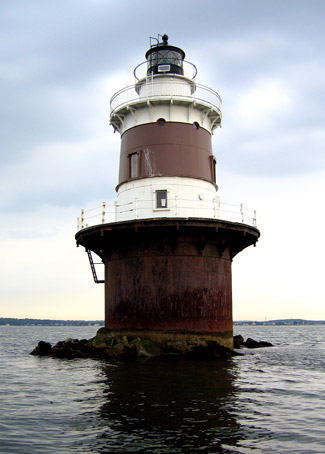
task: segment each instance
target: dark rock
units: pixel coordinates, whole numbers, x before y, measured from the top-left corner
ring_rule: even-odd
[[[273,345],[272,343],[265,341],[259,341],[259,346],[262,347],[272,347]]]
[[[247,348],[254,348],[269,347],[274,346],[270,343],[265,341],[259,341],[259,342],[253,339],[249,338],[242,344]]]
[[[248,338],[244,343],[243,341],[243,345],[248,348],[257,348],[259,347],[259,343],[255,340],[251,338]]]
[[[47,356],[50,354],[52,347],[50,343],[42,341],[40,341],[33,351],[29,354],[34,355],[43,356]]]
[[[67,339],[69,340],[59,342],[53,346],[50,356],[69,359],[78,358],[98,357],[96,354],[100,352],[94,351],[93,347],[89,343],[89,341],[85,340],[71,339]]]
[[[221,346],[217,341],[207,339],[198,337],[196,337],[186,340],[178,340],[170,341],[165,345],[162,346],[162,353],[166,355],[173,355],[184,356],[194,358],[225,358],[231,356],[231,351],[229,348]]]
[[[211,358],[228,358],[232,356],[231,353],[232,353],[230,349],[226,347],[222,346],[215,341],[207,340],[205,345],[195,345],[187,352],[186,356],[196,358],[206,359]]]
[[[239,349],[240,347],[244,342],[244,338],[240,335],[236,335],[234,336],[233,337],[234,347],[235,349]]]
[[[162,352],[160,348],[155,345],[152,341],[146,339],[138,338],[132,340],[129,344],[132,350],[132,351],[136,357],[145,357],[160,356]]]

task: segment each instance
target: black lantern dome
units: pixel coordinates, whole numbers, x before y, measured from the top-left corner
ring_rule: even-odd
[[[145,56],[147,60],[147,75],[151,75],[167,73],[174,74],[184,75],[183,62],[185,57],[185,53],[182,49],[168,44],[168,37],[165,33],[162,37],[163,42],[152,46],[146,53]]]

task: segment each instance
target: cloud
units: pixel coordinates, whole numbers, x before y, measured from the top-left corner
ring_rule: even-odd
[[[322,209],[322,196],[325,190],[325,171],[321,170],[309,175],[274,177],[245,177],[226,172],[223,168],[219,173],[219,180],[221,201],[232,201],[243,202],[249,208],[257,210],[257,226],[261,232],[261,236],[255,248],[251,247],[237,255],[233,262],[233,285],[234,319],[257,319],[261,320],[292,317],[313,319],[324,318],[323,299],[324,293],[321,289],[325,244],[322,240],[322,232],[325,219],[325,214]]]
[[[241,95],[233,107],[236,114],[235,121],[236,121],[241,133],[246,134],[248,133],[253,134],[262,135],[267,131],[278,121],[278,116],[282,117],[292,112],[292,100],[290,94],[290,90],[280,81],[272,79],[270,80],[259,80],[256,85]]]
[[[120,87],[120,83],[126,83],[127,78],[119,73],[110,77],[105,77],[83,86],[82,92],[78,89],[69,91],[63,88],[52,93],[51,118],[47,117],[43,120],[52,129],[52,134],[45,137],[36,133],[31,132],[32,139],[36,142],[28,142],[28,138],[15,137],[15,153],[7,158],[8,151],[4,143],[2,165],[0,171],[1,178],[0,185],[2,193],[7,195],[2,199],[0,204],[4,210],[34,208],[43,203],[65,204],[78,203],[82,205],[89,199],[107,199],[114,196],[117,182],[120,141],[119,134],[113,134],[113,129],[109,124],[109,98]],[[42,130],[42,121],[36,127]],[[66,130],[70,133],[67,138],[65,134]],[[61,109],[65,115],[60,114]],[[80,133],[74,134],[74,130]]]
[[[1,304],[0,308],[2,316],[68,319],[103,319],[103,286],[94,285],[86,255],[83,248],[76,248],[74,237],[76,230],[76,206],[65,207],[44,205],[36,210],[22,213],[11,213],[4,218],[1,225],[0,242],[3,259],[2,263],[0,284],[1,288]]]

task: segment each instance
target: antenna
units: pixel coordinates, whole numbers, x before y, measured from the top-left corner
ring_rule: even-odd
[[[165,32],[163,35],[159,34],[158,33],[158,38],[150,36],[150,46],[151,48],[160,44],[161,42],[166,45],[168,44],[168,36]],[[156,43],[152,44],[152,40],[156,41]],[[161,37],[161,41],[160,39]]]
[[[152,37],[150,35],[150,47],[152,47],[159,44],[159,36],[161,35],[158,35],[158,38]],[[156,44],[152,44],[152,40],[154,40],[158,43]]]

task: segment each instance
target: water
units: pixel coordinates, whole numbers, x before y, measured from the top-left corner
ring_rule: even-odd
[[[69,337],[90,338],[95,334],[97,327],[28,327],[0,326],[0,453],[16,453],[189,453],[323,453],[325,449],[324,416],[325,397],[324,388],[325,380],[324,376],[325,326],[258,327],[254,326],[235,327],[235,333],[258,340],[272,341],[276,347],[254,350],[242,350],[245,355],[222,361],[158,358],[147,360],[126,360],[104,361],[84,359],[65,360],[27,355],[41,339],[55,342]]]

